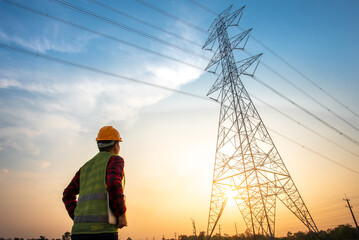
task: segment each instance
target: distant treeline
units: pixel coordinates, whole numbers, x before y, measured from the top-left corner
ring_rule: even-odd
[[[66,232],[61,236],[63,237],[59,238],[54,239],[56,238],[49,239],[44,236],[40,236],[39,238],[23,239],[25,238],[0,238],[0,240],[71,240],[70,237],[70,232]]]
[[[301,231],[294,233],[288,232],[286,237],[274,238],[277,240],[359,240],[359,233],[356,228],[352,227],[352,226],[348,224],[346,225],[340,225],[335,228],[331,228],[325,231],[321,230],[318,234],[311,232],[301,232]],[[250,240],[254,239],[249,230],[244,233],[238,234],[239,235],[230,236],[227,234],[222,235],[216,234],[211,237],[211,240]],[[205,232],[200,232],[199,236],[192,236],[180,235],[178,240],[206,240]],[[271,238],[260,235],[256,235],[256,240],[267,240]]]
[[[326,231],[322,230],[318,233],[308,232],[301,232],[301,231],[294,233],[288,232],[286,237],[274,238],[277,240],[359,240],[359,231],[355,228],[348,224],[344,225],[340,225],[337,227],[326,230]],[[212,236],[211,240],[253,240],[254,238],[252,234],[248,230],[244,233],[238,234],[239,235],[230,236],[227,234],[222,235],[216,234]],[[205,240],[208,238],[203,230],[202,232],[201,231],[198,236],[179,235],[178,239],[168,239],[162,238],[162,240]],[[55,239],[49,239],[43,236],[39,238],[23,239],[25,238],[0,238],[0,240],[70,240],[70,233],[66,232],[61,238]],[[267,240],[271,238],[260,235],[256,235],[256,240]],[[131,238],[126,239],[131,240]]]

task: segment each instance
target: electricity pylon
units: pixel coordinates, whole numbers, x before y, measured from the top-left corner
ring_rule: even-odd
[[[226,205],[228,198],[227,193],[231,191],[235,192],[234,198],[248,229],[252,232],[255,239],[257,235],[264,235],[274,239],[275,229],[276,199],[279,199],[310,231],[319,232],[287,169],[240,78],[244,75],[253,75],[257,67],[262,54],[256,55],[240,61],[236,62],[232,50],[239,49],[244,50],[251,29],[243,32],[232,38],[228,37],[227,28],[238,24],[243,12],[244,7],[231,12],[232,6],[219,15],[208,30],[210,34],[203,48],[213,47],[215,42],[218,41],[218,48],[208,65],[206,69],[221,66],[221,72],[207,95],[221,104],[220,111],[213,179],[207,233],[210,238]]]

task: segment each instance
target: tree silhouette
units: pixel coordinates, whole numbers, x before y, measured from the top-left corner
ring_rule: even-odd
[[[71,239],[70,236],[70,231],[69,233],[68,231],[63,234],[65,235],[62,235],[62,240],[70,240]]]

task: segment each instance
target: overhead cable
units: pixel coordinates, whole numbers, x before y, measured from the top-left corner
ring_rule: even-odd
[[[93,33],[110,39],[124,43],[133,47],[135,47],[161,56],[190,66],[196,68],[203,70],[203,69],[199,67],[165,55],[144,48],[125,41],[119,39],[90,29],[80,25],[55,17],[43,12],[25,6],[11,1],[5,0],[5,2],[25,9],[36,13],[56,20],[76,27]],[[283,115],[314,133],[319,136],[320,136],[328,141],[358,157],[359,157],[357,154],[343,147],[331,140],[327,138],[315,131],[295,120],[289,116],[269,105],[270,107]],[[266,104],[265,102],[257,98],[260,101]],[[283,77],[283,76],[278,73],[278,75]]]
[[[96,31],[84,26],[56,17],[49,14],[21,4],[13,2],[14,1],[8,0],[4,0],[4,2],[12,5],[32,12],[52,19],[72,26],[92,33],[105,38],[136,48],[165,58],[185,65],[198,69],[203,71],[204,69],[203,68],[176,58],[163,54],[157,51],[154,51],[143,47],[124,40],[118,38],[107,34]]]
[[[219,103],[217,100],[209,98],[192,93],[187,92],[157,84],[152,83],[139,80],[130,77],[117,74],[81,64],[73,62],[59,58],[49,56],[38,52],[20,48],[18,47],[12,46],[8,44],[0,42],[0,47],[32,56],[41,58],[50,61],[55,62],[74,67],[90,71],[109,76],[126,80],[133,82],[138,83],[157,88],[178,93],[200,99],[213,102]],[[276,133],[282,136],[288,140],[301,146],[309,151],[313,152],[327,160],[328,160],[346,169],[359,174],[358,172],[335,161],[302,145],[291,139],[277,132]]]
[[[136,17],[118,9],[119,8],[114,8],[101,2],[94,0],[86,0],[88,1],[103,7],[107,9],[122,15],[133,20],[145,25],[153,28],[154,29],[158,30],[175,37],[184,41],[188,42],[201,48],[202,48],[202,45],[190,39],[169,31],[158,26],[149,22]]]
[[[218,16],[218,13],[203,5],[193,0],[187,0],[194,4],[205,10],[210,13],[211,13],[215,16]]]
[[[323,108],[335,116],[340,119],[348,125],[355,129],[355,130],[359,132],[359,128],[354,125],[327,107],[316,99],[311,96],[305,91],[303,90],[292,82],[276,71],[268,65],[264,63],[263,65],[276,74],[284,80],[309,98],[315,102]],[[178,20],[179,18],[151,4],[147,3],[142,0],[134,0],[146,6],[164,14],[170,17]],[[217,14],[201,4],[193,0],[188,0],[191,2],[196,5],[217,16],[219,14]],[[297,69],[295,67],[288,63],[292,68],[295,68],[297,73],[311,81],[315,84],[315,82],[307,77]],[[279,57],[282,61],[286,61],[273,51],[266,47],[271,53],[275,54],[275,56]],[[359,142],[357,142],[357,141],[349,137],[352,141],[354,140],[354,141],[358,146]],[[257,39],[255,40],[264,46],[266,46],[262,43]],[[316,84],[316,86],[320,88],[321,90],[323,89]],[[338,131],[339,134],[344,134],[340,131]]]
[[[54,57],[37,52],[29,50],[23,49],[3,43],[0,42],[0,47],[11,50],[19,52],[36,57],[42,58],[51,61],[59,63],[66,65],[83,69],[98,73],[105,75],[130,81],[134,82],[139,83],[153,87],[170,91],[186,95],[204,100],[211,101],[213,101],[203,96],[202,96],[187,92],[172,88],[157,84],[140,80],[139,80],[129,77],[106,71],[96,68],[77,63]]]
[[[119,39],[90,29],[80,25],[67,21],[57,17],[52,16],[48,14],[34,9],[8,0],[4,0],[5,2],[25,9],[36,13],[56,20],[76,27],[93,33],[110,39],[124,43],[133,47],[135,47],[161,56],[190,66],[196,68],[203,70],[203,69],[199,67],[168,56],[141,47],[125,41]],[[317,132],[298,122],[289,116],[283,113],[269,105],[272,108],[283,115],[295,122],[296,122],[306,128],[312,132],[336,145],[341,148],[353,154],[358,157],[359,156],[355,153],[337,144],[331,140],[325,137]],[[265,101],[262,101],[257,98],[259,101],[263,102]],[[281,76],[279,73],[277,74]]]
[[[168,47],[170,47],[192,55],[206,60],[210,60],[211,59],[200,54],[190,50],[183,48],[183,47],[162,39],[142,31],[126,25],[117,21],[114,20],[85,9],[70,3],[62,0],[48,0],[53,2],[56,4],[61,5],[85,15],[92,17],[104,22],[112,25],[126,30],[142,36],[162,44]]]
[[[313,80],[306,75],[301,71],[293,65],[291,64],[272,50],[262,42],[252,35],[252,37],[256,42],[262,46],[267,50],[270,52],[285,64],[296,72],[306,80],[310,83],[329,97],[337,103],[357,117],[359,118],[359,114],[350,108],[348,106],[338,99],[336,97],[320,86]]]
[[[314,86],[321,91],[326,95],[333,100],[338,104],[354,115],[359,118],[359,114],[350,108],[345,104],[333,95],[326,90],[320,86],[313,80],[297,68],[271,49],[271,48],[266,45],[252,34],[251,37],[253,40],[259,44],[268,51],[293,70]],[[215,16],[218,16],[218,13],[201,4],[194,0],[187,0]],[[358,130],[358,128],[349,123],[345,120],[344,121],[349,125],[357,130]],[[238,25],[238,29],[239,28],[243,31],[247,30]],[[338,117],[336,113],[335,115]],[[341,116],[340,118],[343,120]]]
[[[182,23],[186,25],[203,33],[207,34],[207,31],[204,29],[197,26],[192,23],[182,19],[183,18],[178,17],[175,15],[168,12],[146,1],[140,0],[133,0],[135,1],[146,7],[151,9],[161,14],[171,18]]]
[[[294,88],[310,99],[324,109],[333,115],[341,120],[354,129],[359,132],[359,128],[355,126],[349,122],[341,116],[326,106],[315,98],[295,84],[287,78],[271,67],[267,64],[265,62],[261,61],[261,64],[269,70],[278,76]],[[248,55],[253,56],[253,54],[252,54],[246,50],[244,50]]]
[[[352,138],[327,122],[322,119],[297,103],[290,99],[286,96],[283,94],[279,92],[269,85],[265,83],[258,78],[254,76],[251,77],[256,81],[269,89],[275,93],[279,96],[292,104],[306,113],[314,118],[340,135],[344,137],[353,143],[359,146],[359,142],[356,140]]]
[[[300,146],[305,149],[327,160],[339,166],[357,174],[359,174],[359,171],[357,171],[338,162],[332,159],[327,157],[320,153],[297,142],[278,132],[270,128],[269,128],[271,131],[280,136],[297,145]]]
[[[251,97],[257,100],[263,104],[264,104],[272,109],[277,112],[294,122],[311,132],[318,136],[326,140],[340,148],[346,151],[359,158],[359,155],[356,153],[338,144],[338,143],[327,137],[326,137],[318,132],[309,127],[302,123],[290,116],[281,111],[273,106],[269,104],[265,101],[259,98],[254,96],[251,93]]]

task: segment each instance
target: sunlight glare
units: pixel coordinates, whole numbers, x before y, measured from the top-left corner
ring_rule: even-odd
[[[231,206],[235,206],[236,204],[235,198],[236,198],[238,194],[237,191],[230,189],[225,192],[225,196],[228,200],[227,205]]]

